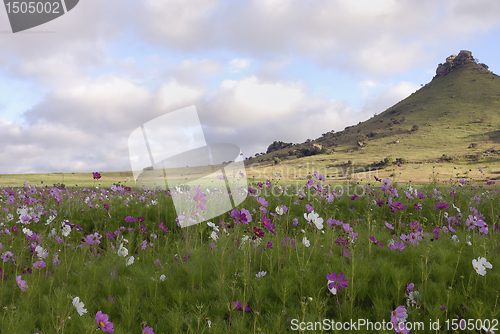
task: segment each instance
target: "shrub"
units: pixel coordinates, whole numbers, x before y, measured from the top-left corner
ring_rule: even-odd
[[[414,126],[413,124],[411,131],[414,132],[418,130],[419,129],[419,125],[415,124]]]
[[[477,148],[478,146],[478,144],[476,143],[471,143],[468,148]]]

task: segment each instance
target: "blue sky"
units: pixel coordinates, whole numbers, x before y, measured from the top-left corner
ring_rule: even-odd
[[[385,110],[432,80],[436,69],[449,55],[468,50],[495,73],[500,73],[500,48],[496,42],[500,33],[500,3],[495,1],[446,0],[442,1],[350,0],[325,1],[271,0],[237,1],[197,0],[190,1],[164,0],[123,1],[117,0],[86,0],[62,17],[24,32],[12,34],[5,10],[0,8],[0,139],[4,146],[0,153],[0,173],[85,172],[131,170],[127,138],[137,127],[167,113],[192,105],[196,106],[206,142],[221,142],[239,145],[245,158],[264,151],[275,140],[299,143],[320,137],[322,133],[332,130],[339,131]]]

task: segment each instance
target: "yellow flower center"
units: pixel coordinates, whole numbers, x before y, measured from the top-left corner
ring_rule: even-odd
[[[105,326],[105,324],[101,321],[100,320],[99,325],[104,328]]]
[[[43,266],[40,264],[39,263],[38,268],[41,268]]]

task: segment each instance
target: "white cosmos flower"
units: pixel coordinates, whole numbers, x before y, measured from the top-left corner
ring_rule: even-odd
[[[166,277],[163,273],[160,277],[160,281],[165,281]]]
[[[23,228],[23,231],[26,235],[31,236],[33,232],[29,229],[27,228]]]
[[[322,229],[323,227],[323,219],[318,217],[320,216],[319,215],[313,211],[307,215],[304,212],[304,215],[305,219],[309,222],[311,222],[315,224],[315,225],[318,229]]]
[[[124,244],[120,244],[119,248],[117,253],[118,253],[119,256],[126,257],[128,254],[128,249],[124,248],[123,245]]]
[[[262,272],[258,272],[256,275],[257,279],[258,278],[265,276],[267,272],[265,271],[260,271]]]
[[[302,242],[306,247],[310,247],[310,241],[306,238],[308,237],[304,237],[302,241]]]
[[[216,241],[218,239],[218,235],[217,235],[216,231],[212,231],[211,236],[210,236],[212,239]]]
[[[277,214],[282,215],[283,215],[284,212],[283,207],[279,206],[275,208],[277,209],[276,210]]]
[[[45,249],[44,249],[39,245],[37,245],[35,249],[35,251],[37,254],[37,255],[40,259],[44,258],[48,255],[48,251]]]
[[[86,311],[88,310],[84,309],[84,305],[81,301],[80,303],[79,297],[75,297],[73,300],[73,304],[80,316],[88,312]]]
[[[491,263],[490,263],[483,257],[479,257],[477,260],[475,259],[472,260],[472,264],[477,273],[483,276],[487,273],[486,272],[485,268],[491,269],[492,267]]]
[[[62,235],[66,237],[70,234],[71,230],[71,227],[68,225],[64,225],[62,233]]]
[[[127,261],[126,264],[126,266],[128,266],[134,263],[134,256],[130,256]]]

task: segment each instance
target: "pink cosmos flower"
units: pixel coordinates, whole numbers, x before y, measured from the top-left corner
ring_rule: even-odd
[[[266,207],[268,206],[268,202],[262,197],[259,197],[257,200],[260,205]]]
[[[376,240],[373,236],[372,237],[370,234],[369,239],[375,243],[377,245],[381,247],[384,247],[384,245]]]
[[[404,242],[399,242],[395,241],[392,245],[389,246],[389,249],[392,250],[399,250],[399,252],[401,252],[403,251],[405,247]]]
[[[97,323],[98,328],[105,332],[112,333],[114,333],[113,327],[113,323],[108,321],[108,315],[106,314],[104,314],[100,311],[98,311],[96,315],[95,319]]]
[[[125,219],[125,222],[136,222],[136,219],[135,218],[131,216],[127,216]]]
[[[37,261],[34,263],[33,264],[34,267],[38,269],[40,269],[46,267],[46,263],[44,261],[40,260],[38,261]]]
[[[275,234],[275,225],[271,223],[271,220],[267,218],[266,217],[265,213],[262,217],[262,223],[267,230],[269,231],[273,234]]]
[[[149,327],[145,327],[142,332],[142,334],[155,334],[152,328],[148,326]]]
[[[23,280],[21,280],[21,276],[16,276],[16,282],[20,289],[24,292],[26,291],[26,287],[28,287],[25,283],[25,281]]]
[[[394,328],[399,327],[397,326],[400,322],[404,322],[407,319],[408,315],[406,311],[405,306],[398,306],[395,310],[391,312],[391,321],[394,325]]]
[[[443,203],[438,203],[440,204],[436,204],[434,207],[439,210],[440,209],[447,209],[449,208],[449,204]]]
[[[334,293],[341,290],[341,288],[347,288],[349,279],[344,279],[344,275],[343,273],[339,273],[337,277],[336,272],[333,272],[329,274],[326,274],[326,277],[329,282],[328,283],[328,287],[332,292],[335,291]]]
[[[193,199],[197,203],[197,207],[195,208],[202,210],[206,210],[207,208],[208,207],[204,204],[208,201],[207,200],[205,197],[205,194],[200,191],[198,189],[196,194]]]
[[[91,173],[93,174],[93,179],[100,179],[101,177],[100,173],[96,172]]]

